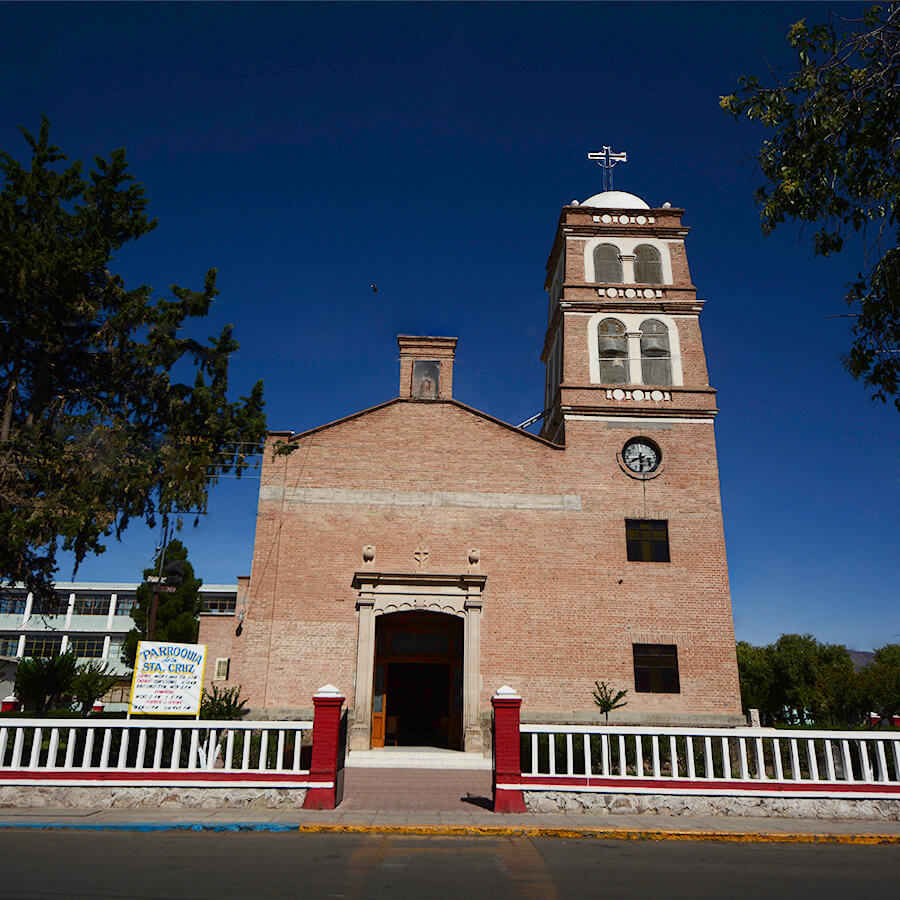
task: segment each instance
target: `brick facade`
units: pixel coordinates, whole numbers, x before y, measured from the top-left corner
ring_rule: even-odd
[[[230,684],[240,684],[253,709],[273,714],[310,710],[310,698],[323,683],[337,684],[353,711],[360,693],[358,655],[363,634],[354,575],[369,570],[408,578],[411,603],[438,608],[422,591],[451,590],[453,577],[475,573],[483,577],[482,607],[444,609],[458,616],[480,616],[480,632],[467,637],[480,650],[467,671],[478,685],[474,704],[487,716],[495,689],[508,684],[524,697],[523,718],[571,721],[597,719],[590,692],[596,678],[628,691],[628,705],[612,716],[618,722],[736,723],[741,715],[714,434],[715,391],[709,386],[698,318],[702,306],[689,279],[680,209],[607,209],[600,197],[563,210],[547,268],[551,305],[543,359],[547,362],[555,345],[562,346],[561,383],[552,391],[540,438],[481,413],[452,398],[453,339],[401,337],[401,396],[373,408],[302,434],[272,433],[264,456],[252,570],[239,636],[203,619],[200,640],[210,645],[210,657],[231,656]],[[601,315],[664,316],[677,328],[683,384],[653,386],[641,395],[642,384],[610,385],[592,381],[589,332]],[[667,253],[672,282],[638,289],[585,282],[585,245],[618,239],[651,238]],[[636,693],[632,644],[676,644],[681,690],[677,693]],[[667,520],[671,562],[631,562],[626,557],[625,519]],[[653,440],[663,454],[660,469],[644,477],[626,470],[622,448],[635,435]],[[442,360],[438,400],[410,397],[412,359]],[[287,441],[294,452],[273,458],[270,447]],[[375,604],[375,624],[395,606]],[[565,271],[563,283],[553,286],[557,271]],[[435,575],[441,588],[423,587]]]

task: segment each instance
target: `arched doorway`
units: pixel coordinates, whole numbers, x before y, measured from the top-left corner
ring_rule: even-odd
[[[434,612],[410,611],[376,616],[372,704],[372,746],[430,746],[457,749],[463,748],[463,662],[464,630],[462,617]]]

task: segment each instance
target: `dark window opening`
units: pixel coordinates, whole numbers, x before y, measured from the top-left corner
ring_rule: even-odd
[[[88,595],[76,596],[73,608],[73,615],[108,615],[110,607],[111,598],[107,595]]]
[[[633,644],[635,692],[672,693],[680,693],[680,687],[676,645],[652,644]]]
[[[103,656],[104,637],[85,637],[73,637],[69,639],[68,649],[73,652],[79,658],[99,658]]]
[[[648,520],[626,519],[626,534],[627,556],[628,561],[670,562],[668,527],[668,520]]]
[[[204,612],[227,613],[233,613],[236,608],[236,594],[211,594],[201,595],[201,610]]]
[[[602,244],[595,248],[593,255],[596,283],[614,283],[619,284],[623,283],[623,271],[618,248],[609,244]]]
[[[0,594],[0,614],[21,615],[25,612],[27,597],[26,593],[12,592],[7,593]]]
[[[26,637],[24,652],[24,657],[29,658],[45,658],[57,656],[61,653],[62,635],[52,635],[38,634]]]
[[[635,282],[639,284],[658,284],[662,282],[661,258],[658,250],[650,245],[639,245],[635,251]]]

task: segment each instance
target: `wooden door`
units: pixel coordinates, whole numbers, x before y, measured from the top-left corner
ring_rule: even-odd
[[[386,693],[386,665],[378,663],[374,668],[372,724],[372,748],[384,747],[385,739],[386,705],[387,700]]]

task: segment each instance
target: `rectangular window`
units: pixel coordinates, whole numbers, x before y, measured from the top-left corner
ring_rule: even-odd
[[[74,652],[78,658],[99,658],[103,656],[104,637],[84,636],[70,637],[68,646],[70,650]]]
[[[202,600],[201,610],[204,612],[225,613],[234,612],[236,607],[236,594],[201,594]]]
[[[635,692],[672,693],[680,693],[680,687],[676,645],[650,644],[633,644]]]
[[[34,634],[26,637],[24,652],[24,657],[29,658],[45,658],[59,655],[61,651],[62,636],[57,634]]]
[[[18,650],[19,640],[18,636],[4,636],[0,638],[0,657],[16,657]]]
[[[26,607],[27,593],[15,592],[0,592],[0,614],[23,615]]]
[[[76,596],[73,611],[73,615],[108,615],[109,612],[111,599],[108,595],[85,595],[81,596]]]
[[[115,615],[128,615],[130,616],[135,606],[136,598],[134,594],[119,594],[117,598]]]
[[[627,560],[632,561],[663,562],[670,562],[668,527],[668,520],[625,519],[626,530]]]

